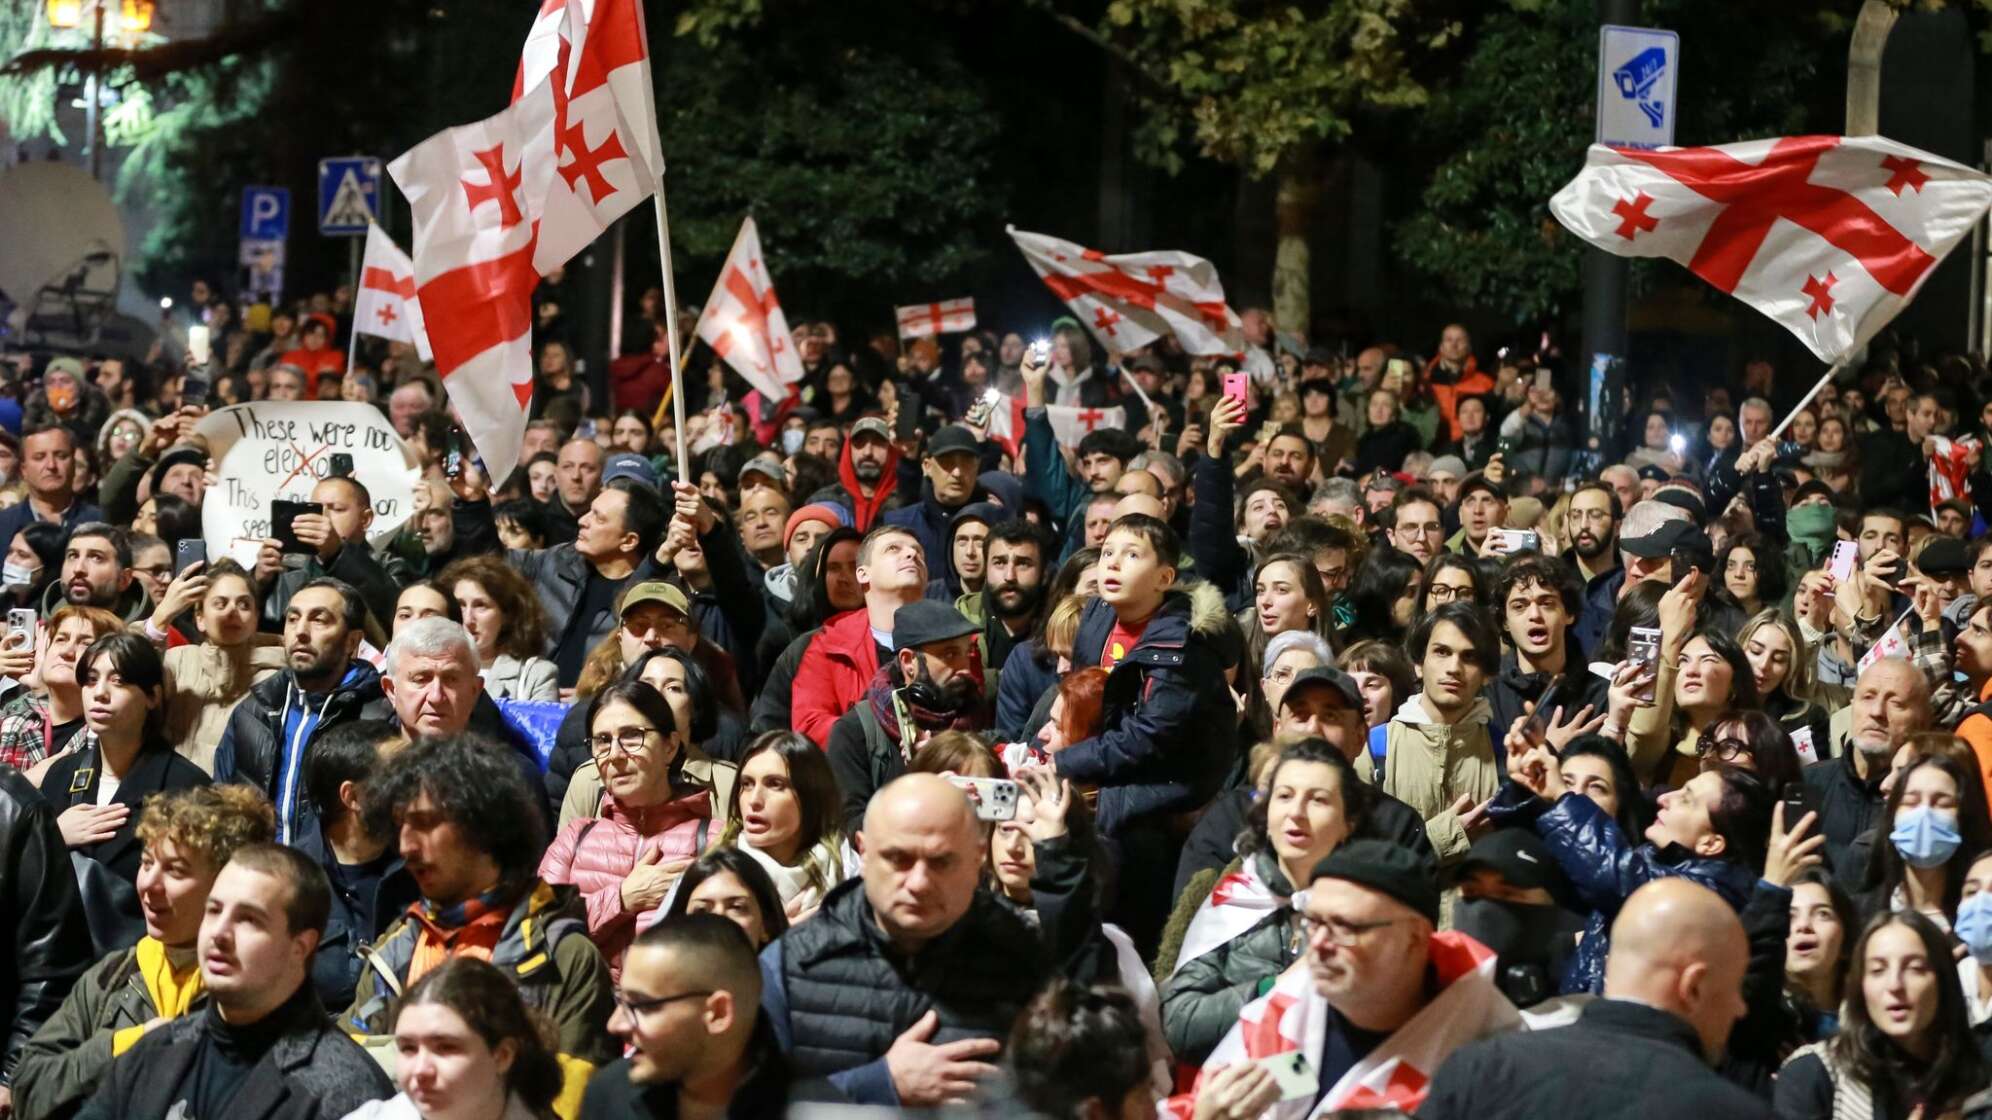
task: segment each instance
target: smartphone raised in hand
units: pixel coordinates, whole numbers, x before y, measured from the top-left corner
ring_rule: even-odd
[[[323,515],[325,505],[314,502],[302,502],[274,499],[271,503],[271,515],[272,537],[279,542],[280,551],[287,555],[308,555],[316,551],[296,537],[294,522],[297,516],[305,514]]]

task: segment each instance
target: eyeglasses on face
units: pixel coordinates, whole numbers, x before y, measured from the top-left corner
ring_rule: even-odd
[[[1351,948],[1369,934],[1381,929],[1409,919],[1401,918],[1382,919],[1366,922],[1353,922],[1337,917],[1320,919],[1302,910],[1299,914],[1300,931],[1304,940],[1312,944],[1318,937],[1338,948]]]
[[[614,994],[613,998],[616,1005],[630,1015],[645,1015],[675,1002],[693,998],[702,998],[713,994],[713,990],[695,990],[664,997],[634,998],[619,989]]]
[[[589,738],[591,752],[596,759],[604,759],[617,749],[627,756],[639,756],[646,752],[650,737],[656,733],[654,729],[629,727],[613,734],[599,732]]]
[[[1696,745],[1696,753],[1698,757],[1707,757],[1712,755],[1720,762],[1731,763],[1743,758],[1753,757],[1753,752],[1750,744],[1746,740],[1732,736],[1713,739],[1700,739]]]

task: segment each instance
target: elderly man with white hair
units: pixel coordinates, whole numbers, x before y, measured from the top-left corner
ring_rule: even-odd
[[[467,732],[484,738],[513,756],[551,827],[552,815],[536,748],[507,723],[496,703],[484,693],[480,662],[472,638],[462,624],[444,617],[434,616],[403,624],[386,651],[381,684],[403,735],[409,740],[452,736]]]

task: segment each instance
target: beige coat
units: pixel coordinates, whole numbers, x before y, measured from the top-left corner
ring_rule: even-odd
[[[273,635],[258,635],[247,645],[227,650],[204,642],[168,649],[164,655],[164,726],[167,739],[182,756],[212,774],[214,756],[232,711],[254,685],[281,670],[285,664],[281,642]]]
[[[1464,794],[1478,804],[1495,794],[1500,778],[1487,723],[1492,712],[1486,698],[1479,698],[1461,721],[1451,725],[1434,722],[1419,693],[1407,699],[1387,726],[1386,748],[1381,785],[1385,792],[1411,806],[1425,818],[1429,838],[1442,867],[1457,863],[1466,853],[1471,843],[1452,806]]]

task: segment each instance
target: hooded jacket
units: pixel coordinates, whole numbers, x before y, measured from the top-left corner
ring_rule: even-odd
[[[1513,781],[1504,782],[1488,811],[1497,826],[1533,826],[1567,877],[1582,909],[1589,911],[1584,932],[1573,955],[1566,960],[1559,993],[1602,992],[1605,963],[1610,949],[1610,926],[1627,898],[1642,885],[1662,877],[1677,876],[1712,890],[1738,912],[1749,899],[1759,876],[1747,866],[1730,860],[1704,858],[1672,843],[1665,849],[1624,836],[1611,816],[1583,794],[1566,793],[1551,805]]]
[[[150,617],[153,609],[153,603],[142,582],[134,577],[128,586],[108,608],[128,624]],[[51,581],[41,596],[40,607],[41,616],[45,622],[59,609],[67,604],[61,578]],[[65,520],[65,528],[73,531],[75,524]],[[28,503],[24,501],[18,505],[24,508]]]
[[[1140,816],[1198,809],[1214,795],[1232,761],[1236,736],[1236,712],[1212,638],[1227,622],[1222,593],[1201,582],[1185,590],[1170,590],[1132,649],[1111,669],[1105,684],[1100,734],[1070,745],[1054,756],[1060,776],[1100,787],[1097,811],[1099,832],[1109,837]],[[1095,598],[1083,612],[1073,652],[1073,667],[1098,666],[1117,618],[1110,604]]]
[[[979,505],[986,511],[994,508],[978,485],[963,504],[951,508],[941,505],[937,499],[931,481],[922,480],[920,501],[886,513],[882,522],[907,529],[920,541],[930,574],[945,589],[942,598],[951,599],[960,593],[959,578],[954,570],[951,544],[958,517]]]
[[[868,532],[886,510],[898,484],[898,470],[902,456],[896,443],[888,441],[887,457],[874,492],[868,499],[864,495],[853,464],[851,441],[846,438],[841,447],[838,464],[838,480],[845,499],[853,515],[853,527],[861,533]]]
[[[1452,807],[1461,795],[1470,795],[1477,804],[1494,793],[1501,777],[1488,725],[1492,710],[1484,697],[1477,698],[1462,720],[1450,725],[1439,722],[1428,712],[1422,691],[1406,699],[1390,722],[1371,732],[1372,753],[1380,735],[1386,750],[1378,762],[1380,788],[1424,815],[1428,836],[1442,868],[1463,859],[1471,844]]]

